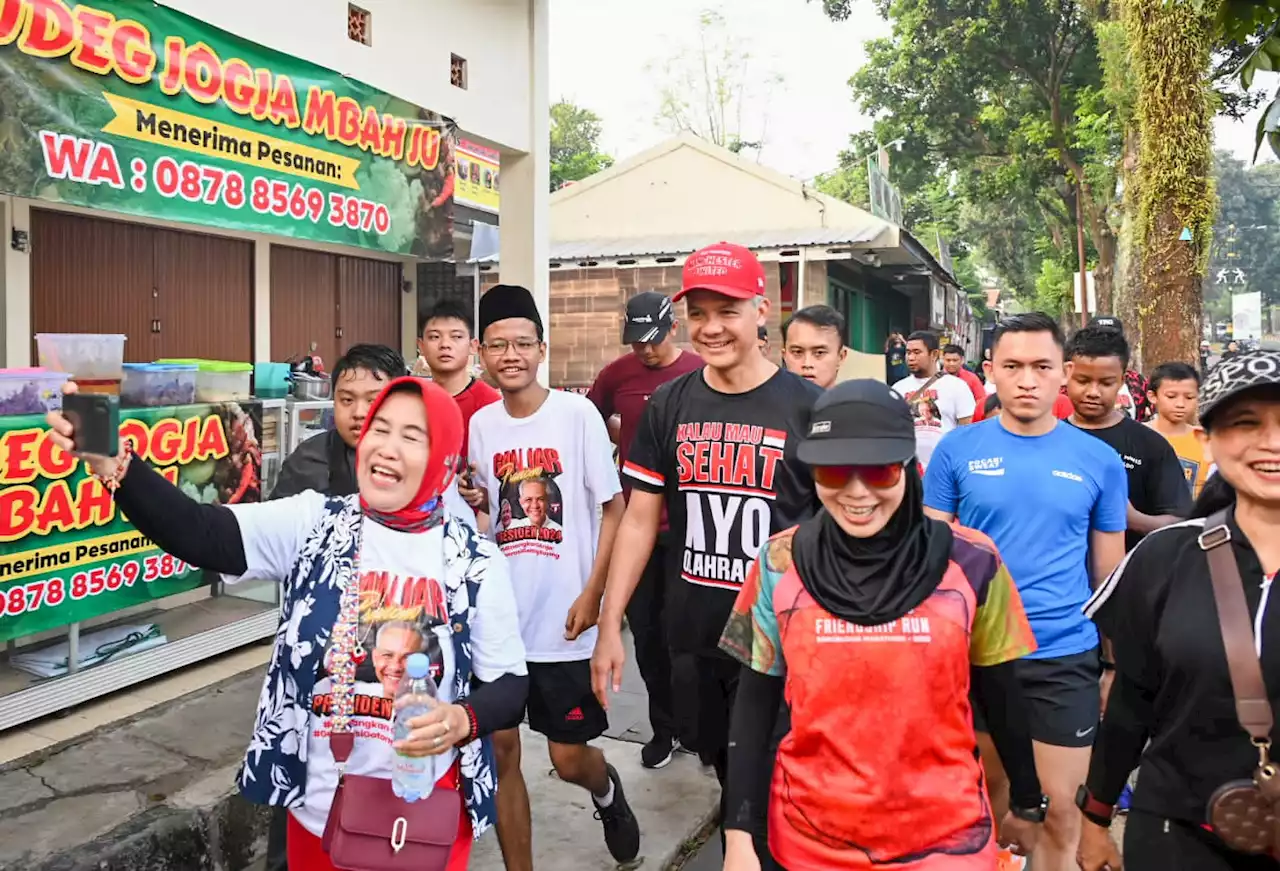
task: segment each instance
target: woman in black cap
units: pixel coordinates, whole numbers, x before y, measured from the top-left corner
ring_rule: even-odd
[[[769,845],[775,859],[791,871],[870,868],[891,865],[899,871],[994,871],[996,864],[995,825],[977,757],[969,690],[972,683],[1012,782],[1013,811],[1002,821],[999,840],[1021,855],[1033,849],[1048,805],[1036,777],[1031,737],[1011,662],[1035,648],[1016,588],[990,541],[979,533],[928,519],[923,511],[911,413],[903,398],[880,382],[865,380],[839,384],[818,400],[797,456],[810,467],[824,510],[817,517],[766,542],[746,579],[721,644],[744,664],[732,717],[728,778],[726,871],[759,869],[749,832],[753,807],[769,804]],[[779,748],[772,778],[765,748],[785,695],[792,723]]]
[[[1199,417],[1217,465],[1188,520],[1147,535],[1092,598],[1085,610],[1114,645],[1116,675],[1104,720],[1096,736],[1088,778],[1076,798],[1085,818],[1078,856],[1082,871],[1119,870],[1121,858],[1108,832],[1117,799],[1131,770],[1141,765],[1126,827],[1124,866],[1132,871],[1275,871],[1280,841],[1272,795],[1280,795],[1268,745],[1276,737],[1273,710],[1280,699],[1280,609],[1268,604],[1280,554],[1280,353],[1250,352],[1223,361],[1209,372],[1200,390]]]

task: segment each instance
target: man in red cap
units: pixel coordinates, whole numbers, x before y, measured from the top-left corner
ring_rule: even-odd
[[[684,264],[681,290],[673,299],[685,301],[689,337],[706,366],[663,385],[651,397],[622,469],[633,490],[615,542],[592,665],[594,692],[605,705],[609,687],[619,691],[624,657],[620,623],[657,538],[664,506],[668,514],[672,541],[667,565],[665,623],[672,656],[673,694],[679,741],[713,766],[723,786],[726,769],[729,719],[740,666],[719,650],[718,641],[748,569],[770,536],[814,514],[818,504],[809,472],[796,457],[797,444],[807,433],[809,411],[822,389],[766,359],[758,346],[758,332],[769,312],[764,269],[749,249],[723,242],[694,252]],[[768,853],[762,807],[752,826],[763,867],[776,867]]]

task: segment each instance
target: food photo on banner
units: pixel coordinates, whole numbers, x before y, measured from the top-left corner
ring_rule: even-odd
[[[202,572],[163,552],[130,524],[101,483],[87,474],[83,463],[53,445],[42,416],[0,417],[0,642],[75,623],[193,589],[203,583]],[[261,500],[261,403],[228,402],[126,410],[119,429],[120,439],[132,443],[136,461],[146,461],[191,497],[206,503],[231,504]],[[131,641],[155,643],[153,627],[116,627],[116,635],[82,652],[98,662],[132,648]],[[35,660],[58,659],[58,652],[51,649],[44,658],[36,651]]]
[[[454,183],[454,125],[439,115],[337,73],[249,41],[147,0],[101,0],[94,4],[73,4],[60,0],[3,0],[0,4],[0,193],[235,230],[290,236],[423,258],[450,256]]]

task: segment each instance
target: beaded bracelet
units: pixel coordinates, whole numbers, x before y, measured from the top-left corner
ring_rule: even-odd
[[[458,741],[455,746],[462,746],[472,742],[478,737],[478,724],[475,713],[472,707],[464,701],[458,705],[463,709],[467,716],[469,725],[469,729],[467,735]]]
[[[113,493],[117,490],[126,474],[134,453],[132,441],[127,439],[124,444],[124,455],[118,462],[115,472],[110,476],[105,476],[95,473],[91,474],[104,488]]]

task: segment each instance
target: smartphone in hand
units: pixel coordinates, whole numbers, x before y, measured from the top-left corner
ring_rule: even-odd
[[[113,457],[119,453],[119,429],[120,419],[119,398],[113,395],[72,393],[63,397],[62,413],[74,427],[74,440],[76,453]]]

